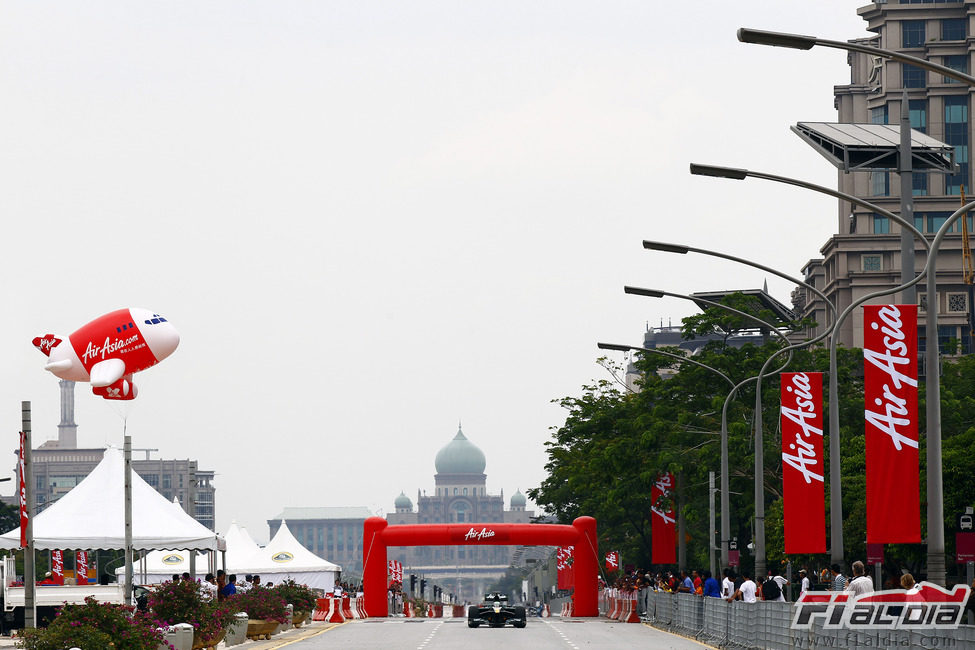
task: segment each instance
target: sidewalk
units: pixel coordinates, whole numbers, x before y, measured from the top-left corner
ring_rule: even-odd
[[[304,625],[300,628],[295,628],[274,636],[269,640],[254,641],[248,640],[231,648],[243,650],[270,650],[308,638],[309,638],[343,624],[317,622]],[[0,648],[16,648],[17,639],[9,637],[0,637]],[[222,642],[217,646],[217,650],[225,650],[228,646]]]

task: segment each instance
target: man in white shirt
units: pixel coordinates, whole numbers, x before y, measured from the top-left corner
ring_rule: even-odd
[[[730,569],[726,568],[724,571],[724,578],[722,582],[722,586],[721,597],[727,599],[735,592],[734,583],[731,578],[732,574]]]
[[[788,581],[783,577],[773,570],[772,575],[770,579],[775,581],[779,588],[779,596],[774,601],[781,602],[785,602],[785,591]]]
[[[865,568],[864,563],[858,560],[852,564],[852,569],[854,578],[850,581],[845,590],[850,593],[853,597],[873,592],[874,590],[873,584],[871,579],[865,575]]]
[[[807,575],[806,569],[800,569],[799,574],[801,578],[801,584],[799,597],[801,598],[803,594],[807,592],[811,588],[811,583]]]
[[[744,570],[741,575],[744,579],[741,585],[732,596],[726,599],[728,602],[732,602],[736,598],[740,596],[743,601],[747,603],[753,603],[757,602],[756,593],[756,585],[750,578]]]

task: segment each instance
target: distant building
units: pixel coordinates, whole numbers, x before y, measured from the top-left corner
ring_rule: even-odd
[[[103,458],[104,448],[77,448],[77,425],[74,421],[74,382],[61,380],[60,384],[61,398],[61,422],[58,427],[58,439],[47,441],[32,451],[36,509],[38,513],[64,495],[85,478]],[[215,530],[215,489],[212,484],[215,472],[199,469],[196,460],[181,459],[167,460],[150,458],[151,449],[140,449],[145,452],[145,459],[133,459],[132,469],[168,500],[177,499],[185,511],[209,529]]]
[[[535,513],[527,509],[527,499],[519,490],[510,498],[510,508],[505,510],[503,492],[499,495],[489,494],[486,489],[486,460],[482,451],[466,438],[460,427],[455,436],[435,457],[435,495],[417,492],[417,508],[403,492],[394,501],[395,512],[386,516],[390,525],[409,524],[481,523],[501,522],[512,523],[529,523]],[[401,547],[390,550],[389,557],[403,563],[405,573],[422,576],[463,600],[475,600],[483,596],[484,590],[504,575],[518,546],[435,546]]]
[[[362,550],[363,546],[362,539],[365,519],[375,515],[365,506],[349,506],[345,507],[287,507],[276,517],[267,521],[272,539],[283,521],[286,521],[289,529],[297,540],[309,551],[326,560],[342,567],[343,576],[356,577],[361,576],[363,563]]]
[[[839,123],[898,125],[905,93],[911,128],[954,147],[957,174],[914,172],[902,190],[899,175],[888,171],[838,172],[838,189],[899,214],[901,191],[912,196],[914,226],[930,240],[952,212],[961,207],[961,193],[972,198],[970,149],[975,133],[971,116],[971,87],[911,65],[858,52],[848,52],[849,81],[832,89]],[[825,293],[839,312],[863,295],[900,284],[900,226],[883,216],[840,199],[837,214],[837,232],[821,249],[822,258],[812,259],[802,267],[806,281]],[[971,74],[974,0],[876,2],[856,9],[874,35],[851,42],[902,52]],[[944,355],[973,352],[971,329],[972,295],[963,275],[961,221],[957,222],[943,243],[938,260],[937,296],[925,296],[925,282],[916,285],[919,310],[919,351],[922,355],[929,344],[923,324],[929,309],[937,309],[939,323],[937,341]],[[793,303],[803,316],[813,317],[820,325],[809,333],[820,333],[834,321],[820,297],[801,287],[793,293]],[[846,347],[863,347],[863,313],[858,310],[845,320],[837,338]],[[915,243],[915,271],[919,271],[927,261],[924,247]],[[889,296],[873,302],[900,302],[900,296]],[[972,215],[968,216],[969,233],[973,233]]]

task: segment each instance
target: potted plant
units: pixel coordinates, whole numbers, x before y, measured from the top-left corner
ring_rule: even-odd
[[[179,581],[175,582],[165,582],[149,595],[148,606],[152,616],[158,626],[168,626],[183,622],[192,625],[194,629],[194,650],[215,647],[223,638],[226,629],[233,621],[237,610],[225,603],[212,599],[209,593],[202,589],[199,583],[194,581]]]
[[[163,634],[153,620],[145,614],[133,612],[132,607],[97,602],[93,597],[87,597],[84,604],[67,604],[61,607],[57,615],[47,628],[28,629],[23,631],[18,647],[28,650],[61,650],[65,648],[113,648],[117,650],[157,650],[164,641]]]
[[[276,591],[260,586],[256,586],[227,598],[224,602],[237,611],[244,611],[249,616],[247,636],[250,639],[269,638],[279,624],[287,621],[287,603]]]
[[[271,590],[276,592],[289,604],[293,605],[293,616],[292,621],[295,627],[300,627],[301,625],[315,608],[317,600],[315,593],[310,588],[305,585],[296,583],[293,579],[286,579],[273,587]]]

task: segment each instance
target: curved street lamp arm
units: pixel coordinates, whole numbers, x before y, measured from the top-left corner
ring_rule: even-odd
[[[658,349],[633,346],[602,343],[596,343],[599,349],[623,351],[628,351],[647,352],[657,354],[678,360],[679,362],[692,364],[713,372],[721,377],[732,386],[735,386],[734,382],[726,375],[719,370],[690,358],[684,356],[663,351]]]
[[[647,289],[629,286],[624,286],[625,293],[650,297],[660,297],[665,296],[674,297],[707,304],[731,312],[744,318],[758,323],[766,327],[788,344],[788,338],[775,325],[746,312],[738,310],[718,302],[702,298],[659,290]]]
[[[643,245],[644,249],[679,253],[694,252],[733,261],[763,270],[795,284],[807,288],[823,300],[827,307],[835,314],[835,307],[825,294],[810,284],[775,269],[756,262],[721,252],[696,247],[644,240]]]
[[[942,65],[930,61],[891,50],[855,43],[825,39],[818,37],[745,28],[738,28],[737,37],[740,42],[808,50],[815,46],[827,47],[873,55],[915,65],[927,70],[940,73],[948,77],[975,87],[975,77]]]
[[[749,177],[772,181],[795,186],[838,198],[885,216],[912,232],[925,248],[930,248],[930,244],[921,232],[910,222],[898,215],[870,202],[849,194],[823,186],[788,177],[750,170],[692,163],[690,167],[691,174],[696,175],[719,177],[740,180]]]

